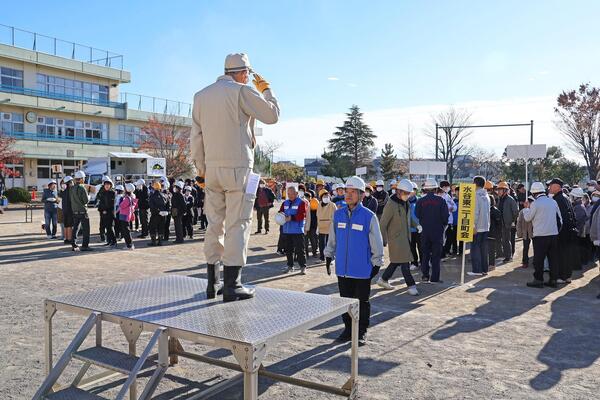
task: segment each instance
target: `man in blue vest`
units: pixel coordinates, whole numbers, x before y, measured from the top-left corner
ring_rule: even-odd
[[[282,228],[282,242],[287,258],[287,272],[293,272],[294,257],[294,253],[301,269],[300,271],[304,276],[306,269],[306,260],[304,250],[304,232],[306,213],[306,204],[304,200],[299,197],[294,186],[287,187],[287,199],[281,204],[280,212],[284,213],[286,217],[286,221]]]
[[[378,272],[384,260],[383,240],[381,234],[377,217],[372,211],[364,207],[361,203],[365,190],[365,182],[355,175],[346,181],[345,201],[348,205],[335,211],[330,231],[327,246],[325,250],[326,262],[328,270],[332,260],[335,256],[335,265],[340,296],[359,299],[359,345],[364,346],[366,342],[366,333],[369,325],[370,311],[370,305],[369,301],[371,280]],[[346,313],[342,317],[345,326],[344,330],[337,340],[344,342],[351,340],[351,316]]]
[[[423,229],[421,235],[422,263],[421,262],[422,276],[423,283],[441,283],[440,276],[440,265],[443,242],[443,238],[445,227],[448,223],[449,211],[445,200],[441,197],[436,195],[436,191],[439,187],[436,180],[427,178],[423,187],[423,191],[427,194],[417,201],[415,208],[415,213]],[[430,273],[430,264],[431,266],[431,276]]]

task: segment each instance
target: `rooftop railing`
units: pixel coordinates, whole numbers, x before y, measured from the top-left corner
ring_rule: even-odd
[[[10,132],[2,132],[5,134],[16,139],[56,142],[58,142],[92,144],[134,147],[139,147],[139,142],[132,138],[131,140],[106,139],[71,136],[44,133],[28,132],[17,132],[14,131]]]
[[[44,53],[98,65],[119,69],[123,70],[123,55],[81,44],[75,42],[67,41],[35,32],[24,30],[11,26],[0,24],[0,43],[12,46]]]
[[[129,109],[135,109],[148,112],[170,115],[175,115],[185,117],[191,117],[192,104],[188,103],[160,98],[125,92],[120,92],[120,101],[127,104]]]
[[[0,85],[0,92],[28,95],[59,100],[70,101],[74,102],[116,108],[125,108],[125,104],[121,103],[102,100],[78,96],[56,93],[34,89],[5,85]]]

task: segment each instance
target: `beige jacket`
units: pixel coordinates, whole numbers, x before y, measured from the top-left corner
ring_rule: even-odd
[[[334,203],[329,203],[324,206],[320,201],[317,210],[317,217],[318,223],[317,232],[320,234],[329,234],[331,224],[333,220],[333,216],[337,208]]]
[[[408,263],[413,261],[413,257],[410,246],[411,234],[410,227],[416,228],[418,224],[411,218],[410,205],[400,201],[394,193],[389,199],[384,207],[380,222],[380,227],[383,240],[384,246],[389,245],[389,261],[392,263]]]
[[[525,239],[533,239],[533,226],[532,222],[527,222],[523,216],[523,209],[519,213],[517,220],[516,227],[516,233],[517,237]]]
[[[264,91],[263,95],[249,86],[235,82],[231,76],[223,75],[214,83],[195,94],[192,115],[192,125],[190,141],[191,153],[199,175],[204,175],[206,167],[252,168],[254,161],[254,148],[256,144],[254,133],[255,119],[267,124],[277,123],[280,112],[278,104],[270,89]]]

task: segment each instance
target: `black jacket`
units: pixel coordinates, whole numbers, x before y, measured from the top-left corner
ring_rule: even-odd
[[[562,219],[562,227],[559,232],[559,239],[562,240],[568,239],[567,240],[573,239],[576,235],[577,231],[575,215],[572,205],[568,198],[561,192],[554,195],[553,198],[556,202],[560,210]]]
[[[97,207],[100,212],[106,211],[112,214],[114,210],[115,204],[115,193],[112,189],[108,191],[101,187],[97,195]]]
[[[192,194],[194,195],[194,206],[203,208],[204,206],[205,194],[205,190],[201,187],[197,185],[195,185],[195,194],[193,190]]]
[[[148,190],[147,186],[143,185],[141,190],[135,189],[134,193],[138,201],[138,207],[139,209],[146,210],[150,208],[149,203],[149,197]]]
[[[374,191],[372,195],[377,201],[378,205],[376,214],[380,216],[383,212],[383,209],[389,198],[389,197],[388,193],[384,190],[380,191]]]
[[[368,197],[364,196],[362,201],[362,205],[367,208],[374,212],[376,215],[378,208],[378,202],[372,195]]]
[[[159,191],[154,190],[149,197],[149,202],[150,210],[152,214],[157,214],[161,211],[169,211],[169,206],[168,199],[167,195]]]
[[[497,207],[493,206],[490,209],[490,226],[488,236],[488,238],[493,239],[501,239],[502,223],[502,215],[500,211]]]
[[[187,208],[185,200],[182,193],[180,192],[173,192],[171,203],[172,210],[175,209],[177,210],[177,215],[179,216],[183,216],[186,211]]]

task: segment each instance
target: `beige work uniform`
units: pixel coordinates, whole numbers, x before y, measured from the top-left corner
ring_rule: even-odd
[[[232,77],[224,75],[211,85],[196,93],[192,112],[191,153],[199,175],[205,175],[206,192],[205,207],[208,224],[204,245],[207,263],[214,264],[221,260],[224,266],[245,266],[253,206],[256,194],[245,194],[246,179],[254,164],[254,148],[256,144],[254,133],[255,119],[267,124],[277,123],[279,116],[279,109],[277,101],[269,89],[264,91],[262,95],[251,87],[235,82]]]

